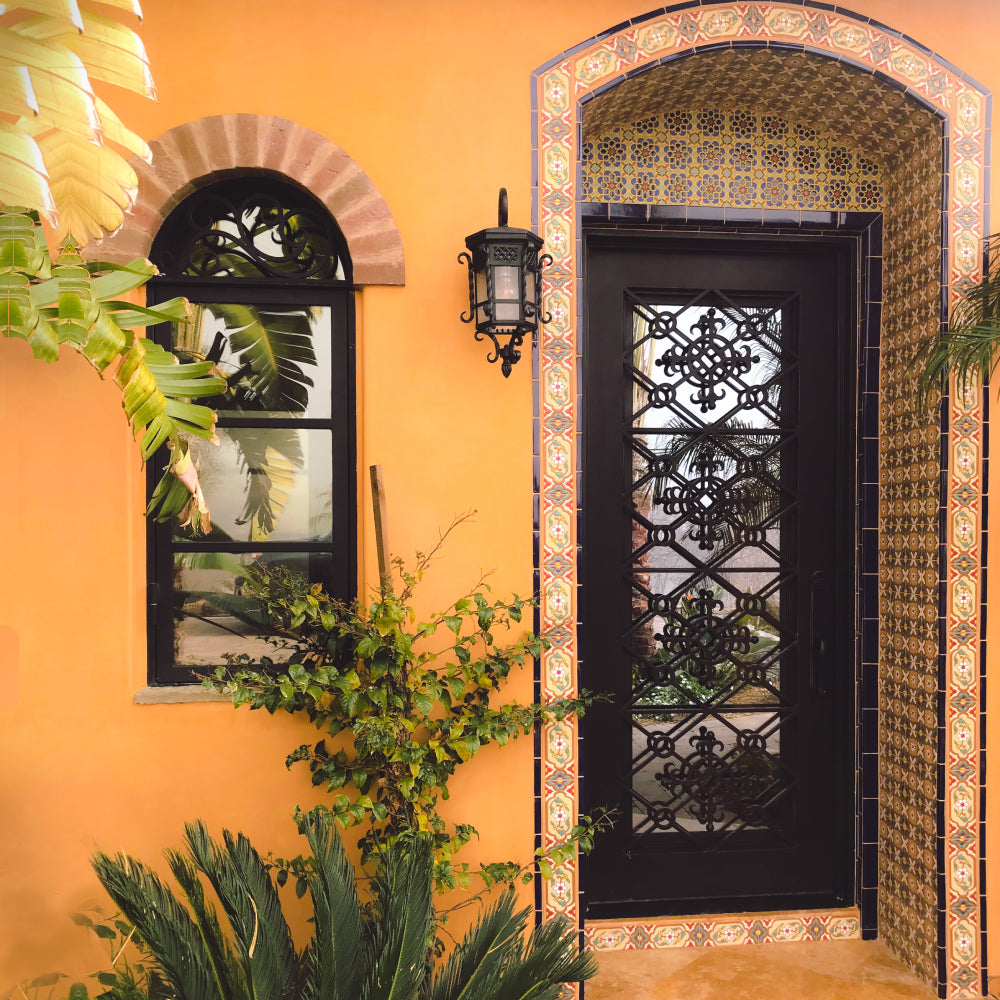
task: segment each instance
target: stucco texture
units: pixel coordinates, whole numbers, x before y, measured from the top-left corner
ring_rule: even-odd
[[[478,517],[450,539],[417,595],[422,611],[446,605],[489,570],[498,593],[532,591],[532,385],[527,358],[506,381],[457,318],[467,305],[466,277],[455,258],[468,234],[492,224],[498,187],[508,187],[512,225],[531,225],[532,139],[529,82],[533,70],[569,47],[648,9],[630,0],[485,3],[321,0],[146,0],[141,28],[157,85],[157,104],[106,88],[101,92],[127,124],[149,141],[183,123],[214,115],[249,114],[282,117],[327,138],[356,161],[386,202],[401,236],[406,265],[405,286],[369,286],[358,295],[357,326],[360,595],[378,581],[366,467],[381,463],[387,490],[391,551],[405,557],[432,544],[455,514],[476,507]],[[3,340],[0,344],[0,511],[0,988],[57,968],[75,977],[99,965],[102,955],[68,914],[104,900],[87,861],[94,849],[125,850],[152,861],[179,840],[184,820],[202,816],[212,828],[243,829],[263,848],[286,854],[298,851],[291,811],[318,800],[304,773],[284,769],[285,754],[313,732],[295,720],[236,710],[225,704],[135,705],[134,695],[146,682],[144,477],[114,390],[71,352],[51,368],[33,360],[27,344]],[[449,814],[478,826],[482,838],[468,848],[467,860],[529,859],[535,843],[531,739],[477,757],[453,782]],[[1000,87],[995,41],[1000,33],[1000,6],[989,0],[943,5],[937,0],[863,0],[862,12],[928,45],[992,90]],[[1000,816],[993,813],[986,857],[998,857]],[[1000,867],[988,871],[987,900],[1000,893]],[[511,693],[531,697],[530,672],[516,678]],[[989,686],[993,719],[1000,717],[1000,679]],[[1000,747],[994,721],[987,738]]]

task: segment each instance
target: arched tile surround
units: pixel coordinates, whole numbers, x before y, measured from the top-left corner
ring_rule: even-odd
[[[883,331],[879,549],[879,591],[888,627],[865,640],[880,646],[883,695],[900,696],[901,726],[883,731],[881,751],[894,761],[880,776],[882,799],[897,795],[900,818],[935,815],[930,836],[903,863],[895,891],[915,890],[940,869],[932,914],[924,910],[908,941],[924,941],[926,953],[906,957],[949,998],[978,998],[983,982],[981,871],[982,844],[980,666],[983,405],[977,393],[948,400],[944,421],[947,466],[931,499],[938,501],[930,554],[927,542],[927,483],[938,484],[937,431],[914,419],[905,363],[914,338],[933,332],[941,312],[979,272],[986,211],[984,180],[989,95],[939,57],[889,29],[842,11],[804,5],[723,3],[666,10],[626,23],[557,57],[533,75],[533,131],[536,154],[535,224],[554,259],[545,288],[553,320],[540,334],[536,367],[539,431],[538,571],[542,600],[538,622],[557,638],[541,665],[542,694],[566,696],[576,684],[576,449],[580,220],[580,146],[584,135],[638,117],[636,109],[664,100],[682,76],[711,89],[713,75],[697,68],[712,50],[727,50],[734,65],[764,46],[783,63],[778,78],[757,74],[749,93],[767,110],[805,121],[820,113],[825,131],[864,136],[867,120],[897,148],[879,147],[885,163],[903,163],[927,125],[929,110],[943,126],[946,152],[923,182],[947,193],[931,260],[925,254],[900,252],[886,274],[908,303],[926,287],[926,268],[940,262],[948,290],[929,311],[924,301]],[[587,935],[598,948],[666,947],[834,937],[857,933],[857,915],[833,912],[812,917],[675,919],[590,927]],[[577,731],[571,722],[546,727],[540,751],[540,838],[544,844],[563,837],[577,810]],[[581,919],[577,864],[569,863],[539,888],[542,913]],[[916,222],[925,190],[912,195],[912,164],[885,197],[900,200],[899,238]],[[880,904],[881,931],[899,951],[907,952],[906,927],[891,928],[895,899]],[[914,684],[929,665],[935,675],[929,710]],[[838,101],[830,89],[834,79],[854,88],[852,101]],[[924,488],[912,512],[907,501],[916,474]],[[902,556],[915,540],[925,559],[906,563]],[[923,763],[908,773],[901,763],[908,754]],[[697,108],[689,87],[679,107]],[[940,630],[945,646],[927,639]]]
[[[89,245],[87,257],[120,262],[148,256],[152,240],[166,216],[188,193],[231,172],[269,172],[294,181],[322,201],[336,220],[349,246],[355,284],[403,285],[404,262],[401,236],[387,204],[361,167],[340,148],[321,135],[285,119],[248,114],[229,114],[207,117],[174,127],[150,143],[151,163],[135,158],[130,161],[139,178],[137,201],[119,231]]]

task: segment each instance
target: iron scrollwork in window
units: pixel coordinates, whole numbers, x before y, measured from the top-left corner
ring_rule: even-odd
[[[786,805],[795,782],[794,764],[782,751],[795,724],[795,710],[781,671],[794,640],[788,629],[787,584],[793,572],[786,553],[794,550],[791,532],[796,442],[793,419],[795,354],[781,300],[744,302],[711,288],[669,302],[630,288],[633,334],[625,359],[631,373],[630,477],[625,498],[632,524],[632,623],[626,639],[632,658],[632,726],[631,797],[633,836],[636,844],[667,835],[685,849],[716,850],[731,839],[735,848],[744,835],[777,843],[787,836],[792,813]]]
[[[718,617],[715,612],[723,607],[722,601],[715,599],[711,591],[700,590],[696,598],[683,598],[684,610],[679,614],[676,610],[665,620],[664,631],[655,636],[668,656],[683,658],[685,670],[703,684],[713,684],[716,679],[717,667],[740,654],[748,654],[755,640],[747,627],[731,620]]]
[[[684,811],[705,827],[706,832],[713,833],[718,823],[725,824],[736,818],[747,824],[759,825],[766,821],[766,812],[761,799],[773,785],[775,764],[763,748],[765,741],[752,739],[757,734],[746,734],[737,750],[738,757],[725,753],[725,744],[704,724],[689,741],[695,752],[678,763],[669,763],[655,777],[674,800],[684,803]]]
[[[344,270],[348,259],[344,239],[331,218],[305,195],[285,189],[277,194],[264,179],[246,179],[222,186],[215,185],[193,195],[184,205],[179,218],[171,218],[169,227],[184,238],[179,239],[167,232],[157,241],[168,249],[165,262],[168,273],[200,278],[350,279]]]

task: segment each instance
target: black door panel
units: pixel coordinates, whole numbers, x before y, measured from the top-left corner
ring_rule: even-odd
[[[588,711],[583,726],[585,808],[615,806],[616,824],[587,861],[584,887],[591,916],[833,905],[847,901],[851,879],[850,704],[853,687],[852,538],[853,360],[847,322],[851,312],[851,246],[848,242],[630,239],[593,236],[588,239],[584,365],[581,671],[585,687],[610,692],[613,701]]]

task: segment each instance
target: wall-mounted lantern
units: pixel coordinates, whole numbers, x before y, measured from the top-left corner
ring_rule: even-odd
[[[467,253],[459,254],[459,261],[467,263],[469,279],[469,312],[461,315],[462,322],[475,323],[475,340],[490,337],[495,351],[487,358],[492,364],[501,359],[503,377],[509,377],[512,367],[521,357],[519,349],[526,336],[531,337],[537,331],[539,322],[548,322],[551,316],[541,316],[541,269],[553,259],[547,254],[538,255],[545,241],[530,231],[508,227],[507,189],[500,188],[497,228],[482,230],[466,238]]]

